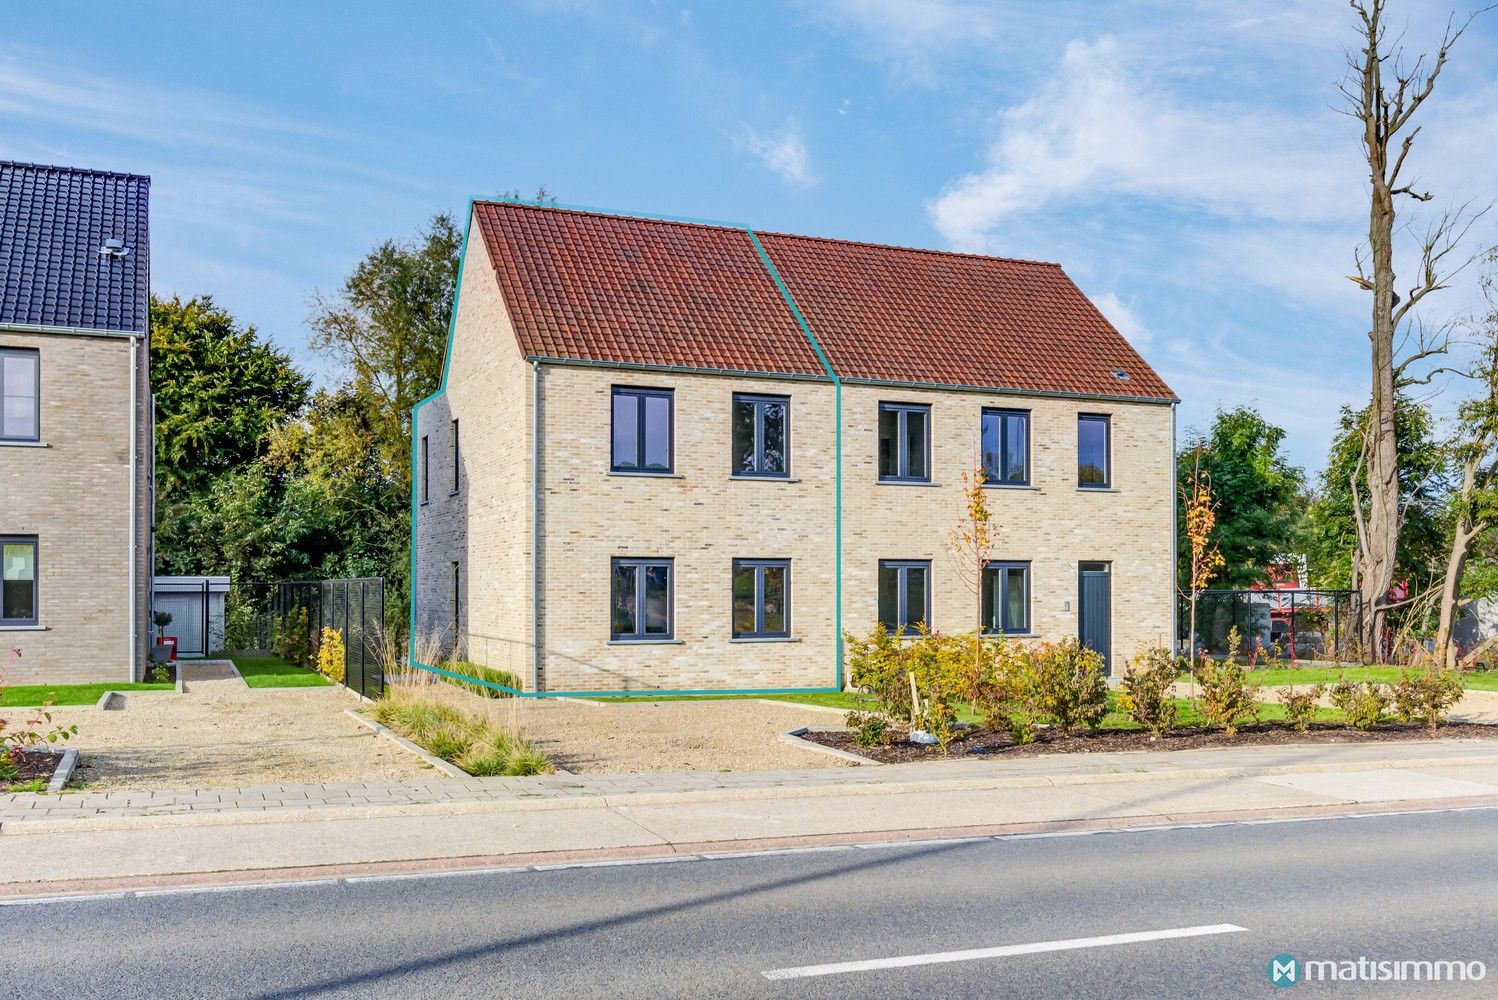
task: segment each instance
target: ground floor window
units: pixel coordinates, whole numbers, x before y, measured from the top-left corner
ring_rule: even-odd
[[[930,561],[883,560],[879,563],[878,580],[879,619],[889,631],[897,635],[913,635],[928,627],[930,596]]]
[[[655,640],[672,638],[673,561],[669,559],[616,558],[612,562],[611,637],[616,640]]]
[[[733,561],[732,602],[733,637],[738,638],[789,637],[789,561],[741,559]]]
[[[982,583],[982,629],[987,632],[1013,634],[1030,632],[1030,564],[1023,562],[990,562],[985,567]]]
[[[36,538],[28,536],[0,536],[0,625],[38,625],[37,601],[38,583]]]

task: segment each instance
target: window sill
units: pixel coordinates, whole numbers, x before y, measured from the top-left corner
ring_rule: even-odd
[[[729,479],[733,481],[746,481],[780,483],[799,483],[802,479],[784,476],[759,475],[737,474],[730,474]]]
[[[684,640],[672,638],[663,638],[661,639],[611,639],[606,644],[612,646],[640,646],[663,645],[684,644]]]
[[[927,480],[918,480],[884,479],[877,479],[877,485],[882,485],[912,487],[939,487],[941,484]]]
[[[1008,632],[989,631],[986,630],[981,633],[985,638],[1001,638],[1028,639],[1039,638],[1039,634],[1032,631],[1008,633]]]
[[[49,626],[38,624],[0,624],[0,632],[29,631],[47,631],[51,630]]]
[[[39,441],[9,440],[0,440],[0,447],[36,448],[47,449],[51,448],[50,443]]]
[[[1027,483],[1023,484],[1014,484],[991,482],[984,482],[982,486],[986,489],[1005,490],[1040,491],[1041,487]]]
[[[1118,488],[1103,486],[1077,486],[1076,491],[1080,493],[1117,493],[1121,492]]]
[[[802,641],[799,637],[793,636],[742,636],[730,638],[730,643],[793,643]]]
[[[684,474],[677,473],[641,472],[610,470],[607,474],[612,477],[631,478],[683,479],[685,478]]]

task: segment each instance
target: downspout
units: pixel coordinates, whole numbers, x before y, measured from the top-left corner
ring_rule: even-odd
[[[531,436],[531,460],[532,482],[531,509],[532,573],[531,615],[532,675],[531,691],[540,692],[543,663],[541,625],[541,532],[540,521],[542,494],[540,430],[541,410],[541,365],[539,361],[532,361]]]
[[[835,397],[835,504],[834,516],[835,572],[834,602],[835,656],[835,685],[838,692],[844,689],[843,617],[843,460],[842,435],[843,414],[842,397],[842,382],[765,249],[752,229],[745,227],[745,231],[755,248],[762,262],[834,387]]]
[[[137,465],[139,445],[138,441],[139,427],[138,415],[139,337],[131,336],[130,388],[129,399],[130,413],[129,486],[128,568],[129,594],[129,626],[126,631],[128,655],[127,660],[130,682],[137,681],[138,606],[138,543],[136,522],[138,513],[137,487],[138,479]]]
[[[1169,606],[1171,610],[1171,626],[1170,648],[1178,652],[1180,602],[1177,594],[1179,561],[1178,540],[1178,520],[1179,514],[1176,494],[1178,489],[1177,446],[1177,417],[1179,400],[1171,403],[1170,486],[1170,531]]]

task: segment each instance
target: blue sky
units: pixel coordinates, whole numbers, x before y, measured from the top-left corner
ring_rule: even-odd
[[[1315,471],[1321,465],[1339,405],[1366,393],[1366,296],[1345,279],[1367,213],[1355,124],[1335,111],[1351,17],[1341,0],[1087,3],[959,0],[789,0],[773,3],[524,0],[508,3],[67,3],[11,5],[0,41],[0,157],[145,172],[153,176],[153,282],[158,293],[209,293],[310,365],[306,321],[312,296],[333,291],[359,256],[383,237],[413,233],[436,210],[460,210],[469,198],[544,185],[566,203],[741,221],[766,229],[1057,260],[1183,396],[1182,425],[1203,424],[1217,405],[1253,401],[1288,429],[1291,458]],[[1412,160],[1435,197],[1430,209],[1498,197],[1498,11],[1473,26],[1442,79]],[[1392,0],[1394,19],[1416,49],[1433,43],[1450,5]],[[1431,302],[1428,320],[1437,323],[1476,305],[1475,270]],[[1481,223],[1471,244],[1498,241],[1498,226]]]

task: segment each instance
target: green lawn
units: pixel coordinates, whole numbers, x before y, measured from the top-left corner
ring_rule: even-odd
[[[32,707],[48,704],[59,706],[92,705],[107,691],[131,692],[136,691],[173,690],[175,685],[171,683],[137,683],[101,682],[86,684],[64,685],[21,685],[8,687],[0,692],[0,707]]]
[[[1350,666],[1343,668],[1268,668],[1249,671],[1247,676],[1263,685],[1297,685],[1306,686],[1322,683],[1329,685],[1334,684],[1344,675],[1351,681],[1373,680],[1384,683],[1393,683],[1406,668],[1389,666]],[[1459,675],[1465,688],[1475,690],[1498,691],[1498,672],[1464,672]],[[1177,680],[1189,682],[1190,676],[1182,674]]]
[[[250,688],[305,687],[325,686],[333,682],[315,672],[295,665],[277,656],[236,656],[231,659]]]

